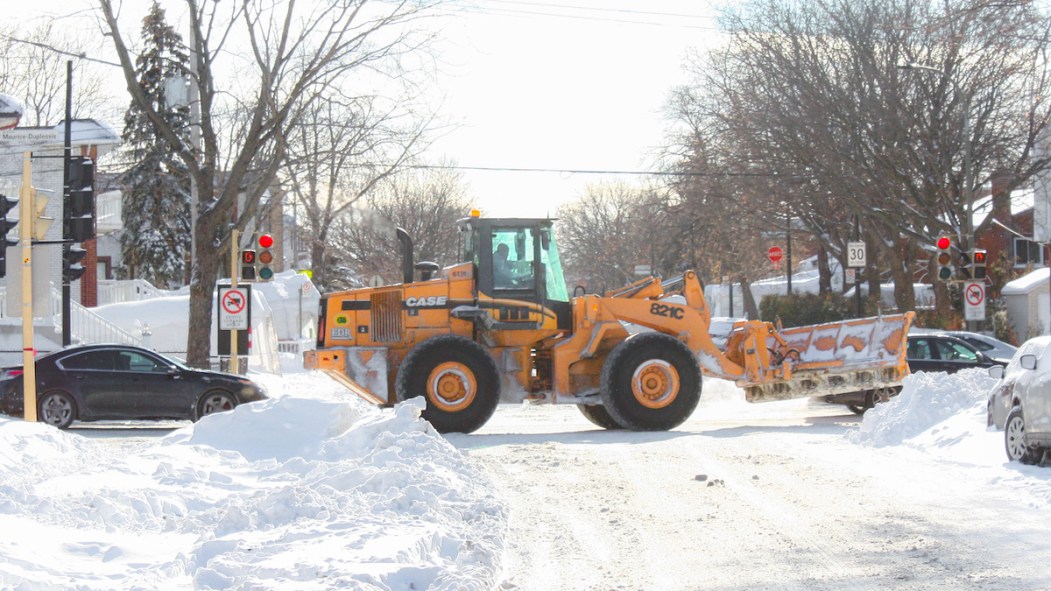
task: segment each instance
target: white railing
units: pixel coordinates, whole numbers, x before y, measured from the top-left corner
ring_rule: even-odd
[[[147,281],[140,279],[132,280],[98,280],[98,304],[102,305],[145,300],[164,296],[165,294]]]
[[[281,340],[277,342],[278,353],[289,353],[298,355],[307,350],[311,350],[315,348],[314,340],[310,339],[298,339],[296,340]]]
[[[120,230],[123,228],[122,206],[122,193],[118,190],[101,193],[96,198],[96,229],[98,233],[103,234]]]
[[[73,341],[84,343],[118,343],[136,345],[141,345],[142,339],[109,322],[75,301],[70,301],[70,333]],[[62,306],[61,291],[52,288],[51,297],[52,310],[60,311]],[[56,329],[61,329],[61,313],[57,313],[53,318]]]

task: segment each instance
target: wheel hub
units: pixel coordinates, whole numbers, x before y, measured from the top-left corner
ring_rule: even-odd
[[[465,365],[454,362],[447,362],[439,365],[431,372],[427,385],[427,394],[430,401],[443,410],[450,412],[461,410],[469,406],[475,398],[477,391],[477,384],[472,373]]]
[[[657,409],[666,407],[674,401],[680,388],[679,375],[674,366],[664,360],[654,359],[641,363],[634,373],[632,379],[632,392],[638,402],[648,408]]]

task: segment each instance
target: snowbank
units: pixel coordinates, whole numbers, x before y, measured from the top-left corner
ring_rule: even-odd
[[[356,400],[318,395],[331,387],[325,377],[302,373],[283,382],[294,385],[267,401],[241,406],[231,413],[209,416],[154,443],[134,441],[134,452],[107,442],[16,420],[0,419],[0,528],[7,533],[0,542],[0,588],[37,589],[335,589],[492,589],[497,580],[507,519],[507,509],[491,495],[491,481],[419,417],[420,406],[407,403],[384,413]]]
[[[887,403],[881,404],[866,412],[859,430],[851,432],[848,436],[854,442],[877,446],[900,445],[906,440],[921,434],[949,419],[961,414],[969,416],[980,414],[982,428],[985,424],[987,394],[996,381],[989,376],[986,369],[972,368],[953,374],[941,372],[919,372],[906,377],[900,394]]]

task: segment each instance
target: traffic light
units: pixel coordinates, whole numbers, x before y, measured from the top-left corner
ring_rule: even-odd
[[[18,206],[19,202],[17,199],[13,199],[5,195],[0,194],[0,230],[4,239],[0,243],[0,278],[6,277],[7,266],[6,259],[6,252],[8,247],[17,246],[20,241],[7,238],[7,234],[18,225],[18,219],[10,219],[6,216],[11,210]]]
[[[959,252],[958,261],[956,266],[958,271],[958,278],[962,280],[970,280],[972,277],[972,252]]]
[[[942,236],[937,239],[936,245],[937,247],[937,253],[935,258],[936,264],[936,278],[941,281],[948,281],[952,278],[954,274],[951,251],[952,247],[952,240],[947,236]]]
[[[65,217],[64,238],[79,242],[94,238],[96,234],[95,225],[94,161],[86,157],[74,157],[69,160],[68,176],[69,180],[68,190],[69,194],[68,207],[65,211]]]
[[[972,254],[972,277],[976,280],[983,280],[987,277],[986,258],[986,250],[974,250]]]
[[[31,237],[35,240],[45,240],[47,232],[54,220],[54,219],[45,215],[49,197],[43,194],[36,188],[30,188],[31,193],[32,211],[33,216],[31,230]]]
[[[81,263],[86,256],[87,251],[81,247],[76,245],[63,245],[63,281],[70,283],[77,281],[84,275],[86,269]]]
[[[274,273],[273,267],[274,259],[274,255],[272,249],[274,245],[274,238],[269,234],[261,234],[258,238],[257,242],[259,249],[257,260],[259,264],[258,273],[258,278],[263,281],[269,281],[273,279]]]
[[[241,250],[241,273],[240,278],[244,281],[254,281],[256,278],[256,268],[257,254],[255,250],[249,249]]]

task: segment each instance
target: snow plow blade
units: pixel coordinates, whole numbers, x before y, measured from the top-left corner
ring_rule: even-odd
[[[363,399],[381,406],[390,406],[394,402],[389,398],[387,379],[387,349],[371,347],[347,347],[304,351],[304,367],[308,369],[318,369]]]
[[[799,327],[773,332],[767,337],[767,348],[773,355],[772,362],[780,363],[762,384],[739,380],[738,385],[744,389],[748,402],[754,402],[846,393],[900,386],[902,379],[909,374],[906,356],[908,332],[915,315],[912,311],[902,314]]]

